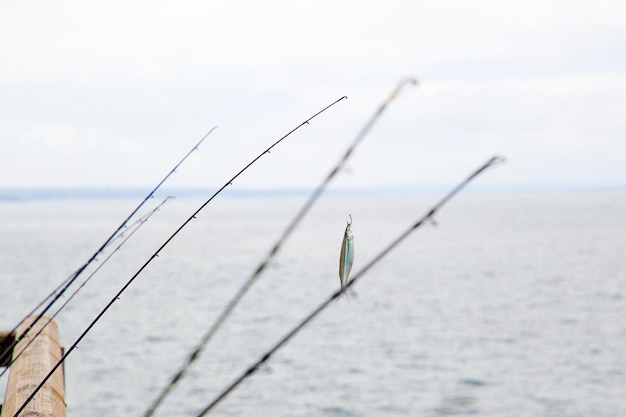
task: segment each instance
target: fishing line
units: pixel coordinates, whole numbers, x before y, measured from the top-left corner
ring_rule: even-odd
[[[407,79],[400,82],[390,95],[382,104],[361,130],[341,159],[329,173],[322,183],[317,187],[261,263],[257,267],[252,274],[228,303],[220,315],[209,329],[203,336],[198,344],[188,356],[185,362],[169,382],[143,416],[151,417],[162,402],[176,385],[183,377],[202,351],[253,284],[260,276],[264,270],[296,227],[316,201],[330,182],[345,164],[354,150],[371,128],[389,104],[399,93],[403,86],[409,84],[414,85],[418,83],[415,79]]]
[[[17,355],[15,355],[5,369],[0,373],[0,377],[2,377],[16,360],[20,357],[33,342],[67,305],[74,297],[91,279],[132,236],[138,231],[141,226],[147,222],[150,217],[154,214],[169,200],[174,197],[168,196],[157,206],[147,214],[143,216],[134,223],[128,226],[127,230],[130,231],[124,238],[123,240],[97,267],[81,284],[61,306],[45,323],[39,330],[28,342]],[[123,236],[122,232],[119,236]]]
[[[93,320],[83,332],[53,367],[41,382],[29,396],[16,412],[13,417],[17,417],[19,415],[52,375],[73,351],[84,337],[93,327],[121,295],[132,283],[139,275],[159,254],[174,238],[184,227],[188,224],[219,194],[245,171],[265,154],[269,154],[271,149],[273,148],[298,129],[306,124],[314,118],[340,101],[348,98],[343,96],[310,117],[290,131],[257,156],[229,180],[220,188],[207,200],[164,241],[164,242],[148,259],[117,293]]]
[[[0,364],[14,348],[14,347],[38,322],[45,314],[60,298],[80,275],[96,258],[110,243],[147,201],[154,196],[154,194],[161,186],[200,145],[217,127],[212,127],[202,138],[174,167],[143,200],[128,216],[120,225],[92,255],[85,264],[72,274],[45,299],[53,298],[39,314],[36,318],[21,334],[16,337],[0,356]],[[0,344],[11,334],[15,334],[18,328],[26,319],[34,314],[43,303],[41,303],[28,314],[14,327]]]
[[[357,273],[352,278],[345,287],[341,288],[331,295],[327,300],[322,303],[311,313],[282,338],[258,360],[236,379],[197,415],[199,417],[204,416],[245,380],[257,371],[265,363],[269,360],[271,356],[288,342],[292,338],[335,300],[351,287],[377,263],[407,237],[411,233],[434,217],[437,211],[473,179],[489,167],[505,161],[502,157],[494,156],[468,177],[435,205],[432,209],[387,246]]]

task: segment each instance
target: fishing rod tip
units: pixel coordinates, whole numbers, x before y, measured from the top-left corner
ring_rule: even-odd
[[[499,163],[503,163],[507,162],[507,159],[505,157],[498,155],[494,155],[491,160],[491,163],[494,164]]]

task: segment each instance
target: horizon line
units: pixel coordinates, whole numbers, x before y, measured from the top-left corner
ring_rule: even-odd
[[[39,200],[66,199],[117,199],[142,197],[149,191],[149,187],[129,187],[115,186],[105,187],[73,186],[67,187],[51,186],[45,187],[0,187],[0,201]],[[626,191],[626,185],[596,185],[546,184],[498,184],[484,185],[478,184],[467,191],[477,193],[508,193],[531,192],[615,192]],[[329,196],[350,195],[389,195],[419,192],[438,192],[449,189],[449,185],[418,185],[385,187],[385,186],[354,188],[328,188],[323,192]],[[314,191],[314,187],[283,187],[279,188],[261,188],[229,189],[225,197],[291,197],[307,195]],[[203,187],[178,187],[162,189],[157,195],[171,195],[181,198],[186,198],[206,195],[215,192],[219,188]]]

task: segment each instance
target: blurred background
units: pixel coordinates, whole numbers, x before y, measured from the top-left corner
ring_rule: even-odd
[[[507,163],[483,174],[437,215],[437,225],[420,229],[365,276],[352,299],[332,306],[215,410],[219,415],[348,416],[468,415],[495,416],[626,416],[623,390],[626,385],[626,268],[625,264],[626,152],[626,4],[618,1],[391,1],[384,2],[114,1],[98,4],[74,1],[4,2],[0,13],[0,331],[8,329],[86,260],[138,202],[211,127],[220,126],[170,179],[159,195],[175,194],[58,317],[62,344],[69,346],[122,285],[206,198],[267,146],[342,95],[349,96],[292,135],[243,174],[169,245],[90,332],[66,363],[68,415],[142,415],[212,321],[264,257],[313,188],[326,176],[364,124],[403,79],[418,78],[419,86],[406,86],[383,114],[322,198],[157,415],[194,415],[315,306],[338,288],[337,263],[345,223],[352,214],[356,253],[353,274],[424,213],[450,189],[495,153],[507,157]]]

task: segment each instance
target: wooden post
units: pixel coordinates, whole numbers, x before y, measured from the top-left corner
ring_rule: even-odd
[[[39,336],[20,354],[31,340],[48,321],[44,316],[15,347],[13,353],[14,358],[20,355],[11,367],[6,389],[2,413],[2,417],[12,417],[28,397],[40,383],[62,356],[62,349],[59,343],[58,328],[55,322],[50,322]],[[19,417],[66,417],[63,368],[61,365],[21,413]],[[21,334],[35,321],[35,317],[29,317],[19,328],[16,334]]]

